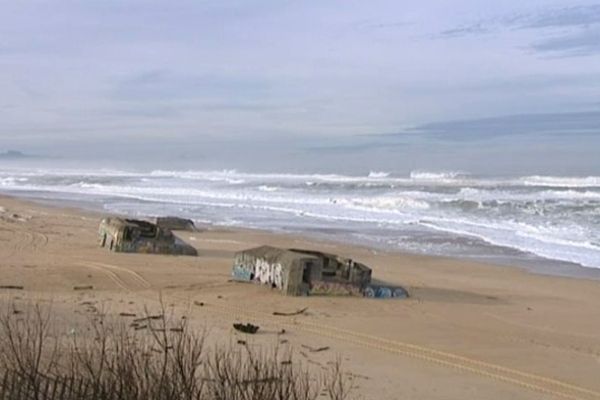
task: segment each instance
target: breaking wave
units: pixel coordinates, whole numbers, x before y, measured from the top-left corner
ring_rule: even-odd
[[[457,171],[434,172],[413,171],[407,177],[377,170],[361,176],[326,174],[250,173],[233,170],[211,171],[176,171],[158,170],[147,172],[104,170],[97,171],[50,169],[46,170],[0,170],[0,191],[33,193],[46,198],[63,198],[89,200],[110,211],[149,215],[170,213],[217,224],[303,231],[319,228],[326,230],[336,229],[361,238],[367,237],[375,243],[391,243],[398,248],[439,254],[465,256],[476,254],[521,254],[525,259],[534,256],[600,268],[600,177],[570,177],[534,176],[503,178],[480,177]]]
[[[411,171],[410,176],[411,179],[418,180],[437,181],[452,180],[458,178],[466,177],[468,175],[465,172],[451,171],[433,172],[423,171]]]
[[[368,175],[369,178],[374,178],[376,179],[385,178],[389,177],[390,173],[386,172],[371,171]]]
[[[522,184],[530,186],[566,187],[575,188],[600,188],[600,176],[576,177],[565,177],[543,176],[530,176],[522,178]]]

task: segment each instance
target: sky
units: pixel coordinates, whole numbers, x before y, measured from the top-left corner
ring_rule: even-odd
[[[490,157],[508,169],[553,170],[600,175],[600,163],[594,155],[600,148],[600,2],[544,0],[491,2],[476,0],[433,1],[221,0],[171,1],[138,0],[68,1],[1,1],[0,25],[0,148],[57,156],[113,156],[122,158],[130,154],[205,162],[210,166],[255,166],[269,169],[292,162],[299,169],[303,160],[311,165],[326,156],[333,165],[347,164],[359,157],[382,158],[371,163],[379,168],[476,168]]]

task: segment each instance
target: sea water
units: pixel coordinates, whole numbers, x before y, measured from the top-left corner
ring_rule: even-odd
[[[175,215],[192,219],[198,223],[305,233],[345,242],[362,243],[376,247],[428,254],[486,259],[499,262],[520,263],[552,261],[600,269],[600,176],[539,176],[483,177],[472,173],[449,171],[414,171],[405,175],[378,171],[362,175],[320,174],[253,173],[235,170],[92,170],[45,168],[1,168],[0,173],[0,191],[53,200],[78,201],[109,212],[136,216]]]

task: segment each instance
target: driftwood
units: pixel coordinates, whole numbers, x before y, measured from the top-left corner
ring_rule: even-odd
[[[163,315],[152,315],[147,317],[139,318],[136,319],[132,322],[142,322],[152,320],[158,320],[163,318]]]
[[[316,348],[306,345],[302,344],[301,346],[304,348],[305,348],[311,352],[319,352],[328,350],[331,348],[328,346],[320,347]]]
[[[148,328],[148,325],[140,325],[142,326],[136,325],[134,326],[132,325],[136,331],[146,329]]]
[[[291,316],[303,314],[304,312],[308,310],[308,307],[305,307],[305,308],[298,310],[294,312],[288,312],[290,313],[282,312],[276,312],[278,311],[273,312],[273,315],[278,316]]]
[[[250,334],[254,334],[258,331],[259,327],[250,323],[245,324],[239,323],[234,323],[233,326],[235,329],[241,332]]]
[[[93,286],[91,285],[87,285],[83,286],[75,286],[74,285],[73,290],[92,290],[93,288]]]
[[[136,317],[136,314],[134,313],[122,312],[118,314],[120,315],[118,316],[125,317]]]
[[[14,285],[0,285],[0,289],[6,289],[19,290],[23,290],[24,288],[24,286]]]

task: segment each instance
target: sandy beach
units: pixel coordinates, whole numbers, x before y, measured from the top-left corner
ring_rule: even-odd
[[[273,346],[281,343],[281,330],[285,329],[286,343],[298,351],[298,359],[317,369],[339,356],[354,382],[356,399],[600,399],[600,281],[540,275],[519,269],[445,258],[401,254],[252,230],[206,228],[193,232],[179,232],[178,236],[198,249],[199,257],[126,254],[111,253],[97,245],[97,226],[103,214],[67,208],[51,207],[9,197],[0,197],[0,285],[23,285],[23,290],[0,289],[4,302],[16,297],[50,303],[67,325],[71,313],[85,313],[83,303],[100,305],[110,314],[138,311],[144,307],[156,307],[159,299],[188,316],[199,329],[206,328],[211,336],[233,341],[237,334],[231,327],[234,321],[251,322],[261,326],[260,333],[250,338],[253,345]],[[317,297],[286,297],[266,287],[230,282],[230,272],[233,252],[262,244],[300,248],[311,248],[346,255],[370,266],[376,279],[406,288],[412,297],[405,300]],[[274,311],[289,312],[306,307],[307,313],[290,317],[273,316]],[[330,348],[321,352],[309,352],[303,345]],[[91,290],[73,290],[77,286],[92,286]]]

